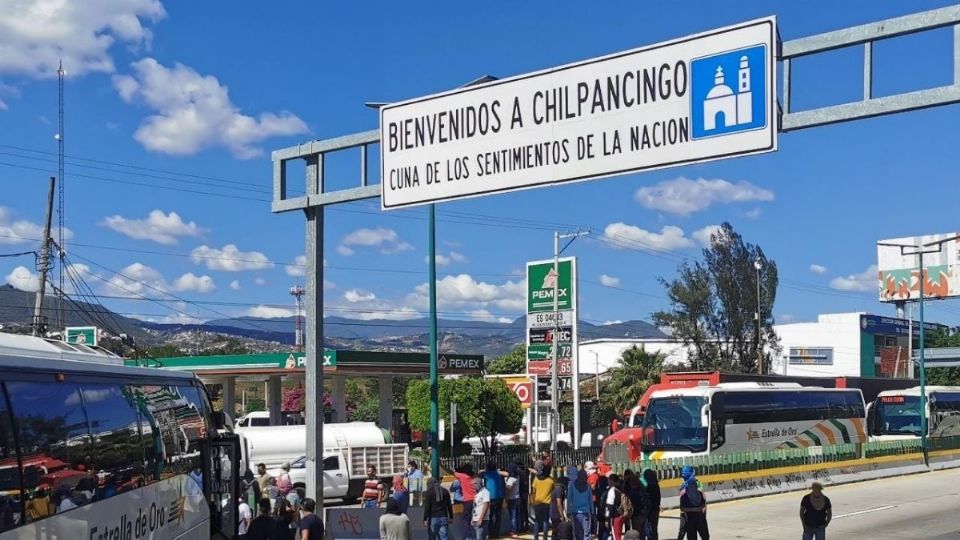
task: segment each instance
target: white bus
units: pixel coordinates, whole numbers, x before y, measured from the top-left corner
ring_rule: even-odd
[[[872,404],[870,412],[870,434],[872,440],[887,440],[919,438],[921,432],[920,403],[920,387],[887,391],[879,393],[876,401]],[[960,387],[948,386],[926,386],[928,437],[960,436]]]
[[[860,390],[804,387],[794,383],[767,383],[745,382],[658,391],[652,394],[644,416],[642,444],[644,453],[654,459],[721,453],[728,453],[866,442],[864,401]]]
[[[164,539],[235,538],[237,526],[237,500],[239,489],[239,443],[236,435],[218,434],[224,420],[221,413],[212,413],[204,386],[190,374],[115,365],[118,358],[101,350],[81,349],[59,341],[0,334],[0,540],[141,538]],[[63,351],[59,358],[50,352],[52,347]]]

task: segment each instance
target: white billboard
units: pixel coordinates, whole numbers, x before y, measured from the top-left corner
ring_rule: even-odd
[[[777,149],[776,82],[776,19],[770,17],[629,51],[385,106],[380,117],[382,204],[384,210],[448,200],[771,151]]]
[[[956,238],[960,238],[960,233],[948,233],[890,239],[878,242],[878,276],[880,301],[891,302],[919,299],[921,281],[925,298],[945,298],[960,295],[960,252]],[[921,249],[932,252],[923,254],[924,273],[921,279],[919,264],[919,256],[914,253]],[[921,247],[943,240],[949,240],[937,246]],[[909,246],[902,249],[897,246]]]

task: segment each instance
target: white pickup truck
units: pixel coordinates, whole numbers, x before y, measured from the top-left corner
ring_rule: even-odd
[[[362,493],[367,474],[367,468],[371,465],[376,466],[379,478],[387,478],[404,473],[408,458],[408,446],[404,444],[385,444],[381,445],[361,447],[327,448],[324,452],[323,469],[323,499],[342,499],[348,502],[355,501]],[[295,487],[306,487],[306,457],[301,457],[291,464],[290,477]],[[274,478],[279,477],[282,469],[276,468],[268,471]]]

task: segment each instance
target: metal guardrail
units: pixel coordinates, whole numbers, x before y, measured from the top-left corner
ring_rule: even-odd
[[[647,468],[654,469],[660,479],[679,478],[684,465],[695,466],[699,475],[709,475],[758,471],[783,467],[825,464],[845,461],[896,455],[920,454],[921,442],[918,438],[905,440],[874,441],[863,444],[843,444],[803,448],[770,450],[661,459],[631,461],[627,459],[626,445],[614,444],[608,445],[604,450],[605,461],[618,473],[626,469],[641,470]],[[928,438],[929,451],[960,449],[960,436]]]

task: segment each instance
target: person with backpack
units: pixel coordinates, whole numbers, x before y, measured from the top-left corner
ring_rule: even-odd
[[[279,491],[279,494],[284,497],[294,488],[293,483],[290,475],[291,463],[284,463],[281,472],[278,476],[276,483],[276,486]]]
[[[640,479],[632,470],[628,478],[625,472],[625,479],[623,487],[624,492],[629,499],[632,507],[632,514],[629,520],[624,520],[631,530],[635,530],[641,535],[643,535],[651,504],[647,493],[642,484]]]
[[[706,516],[706,498],[699,488],[693,467],[687,465],[682,470],[681,475],[684,480],[680,500],[680,508],[682,516],[681,525],[681,530],[685,532],[687,540],[697,540],[698,535],[701,540],[709,540],[709,534]]]
[[[632,514],[632,507],[629,498],[624,496],[621,487],[620,477],[615,474],[611,474],[608,479],[608,487],[602,498],[606,525],[600,540],[607,540],[612,535],[614,540],[621,540],[622,536],[624,519],[629,519]]]
[[[659,540],[658,531],[658,525],[661,508],[662,498],[660,487],[658,482],[657,473],[653,470],[648,468],[643,471],[641,480],[644,486],[650,506],[648,511],[645,529],[645,540]]]

